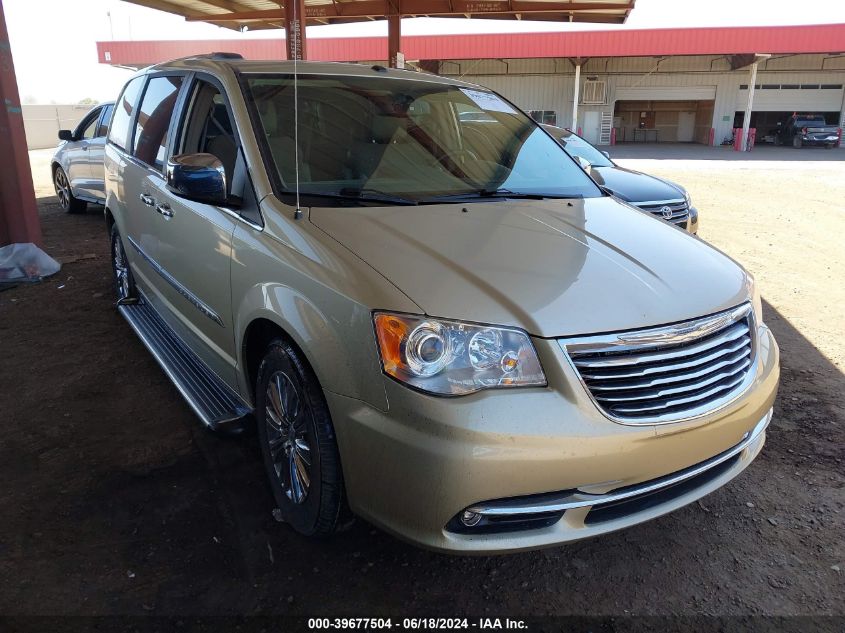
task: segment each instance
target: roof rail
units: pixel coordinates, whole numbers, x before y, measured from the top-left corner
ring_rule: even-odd
[[[238,53],[230,52],[211,52],[213,53],[194,55],[190,57],[196,58],[219,59],[244,59],[242,55]]]
[[[226,60],[240,60],[244,59],[241,54],[232,52],[213,52],[209,53],[190,55],[171,60],[169,61],[181,61],[195,59]]]

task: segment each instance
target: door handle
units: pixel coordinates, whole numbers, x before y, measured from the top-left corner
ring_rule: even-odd
[[[147,206],[154,206],[155,202],[154,198],[148,194],[142,192],[139,196],[140,201]]]
[[[173,212],[170,206],[166,203],[163,203],[156,205],[156,211],[160,214],[166,218],[173,218]]]

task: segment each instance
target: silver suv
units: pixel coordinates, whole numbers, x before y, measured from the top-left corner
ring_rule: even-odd
[[[83,118],[74,130],[60,130],[58,136],[61,141],[51,161],[52,180],[61,207],[68,213],[80,213],[85,211],[88,202],[103,204],[105,197],[103,160],[106,135],[114,104],[110,102],[93,107]]]
[[[607,196],[547,133],[513,105],[482,87],[427,74],[356,65],[299,63],[246,62],[225,54],[169,62],[146,70],[128,81],[115,110],[106,145],[106,208],[119,309],[206,426],[232,432],[254,423],[275,501],[286,524],[304,535],[330,535],[355,514],[414,543],[449,552],[503,552],[553,545],[615,530],[664,514],[717,489],[745,469],[762,448],[778,383],[778,347],[762,320],[761,300],[751,277],[735,262],[698,239]]]

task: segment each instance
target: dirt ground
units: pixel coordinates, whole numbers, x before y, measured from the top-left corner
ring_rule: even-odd
[[[765,317],[782,347],[782,383],[768,442],[759,459],[734,482],[690,507],[626,531],[549,550],[494,558],[458,558],[430,553],[407,545],[360,521],[347,533],[322,543],[303,539],[273,520],[255,437],[223,438],[207,433],[112,306],[107,240],[99,207],[82,216],[63,215],[52,197],[44,152],[33,157],[47,252],[65,262],[61,273],[43,283],[0,291],[0,615],[239,615],[262,614],[351,615],[629,615],[634,614],[787,615],[845,615],[845,474],[843,470],[845,323],[845,151],[794,154],[774,151],[761,158],[745,161],[718,149],[651,160],[647,150],[619,149],[620,162],[684,183],[701,213],[701,236],[740,261],[755,274],[765,299]]]

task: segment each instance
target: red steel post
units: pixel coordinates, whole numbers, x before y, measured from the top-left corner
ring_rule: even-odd
[[[41,244],[42,234],[36,204],[19,95],[2,1],[0,0],[0,101],[0,154],[3,164],[0,170],[0,246],[12,243],[28,243]]]

